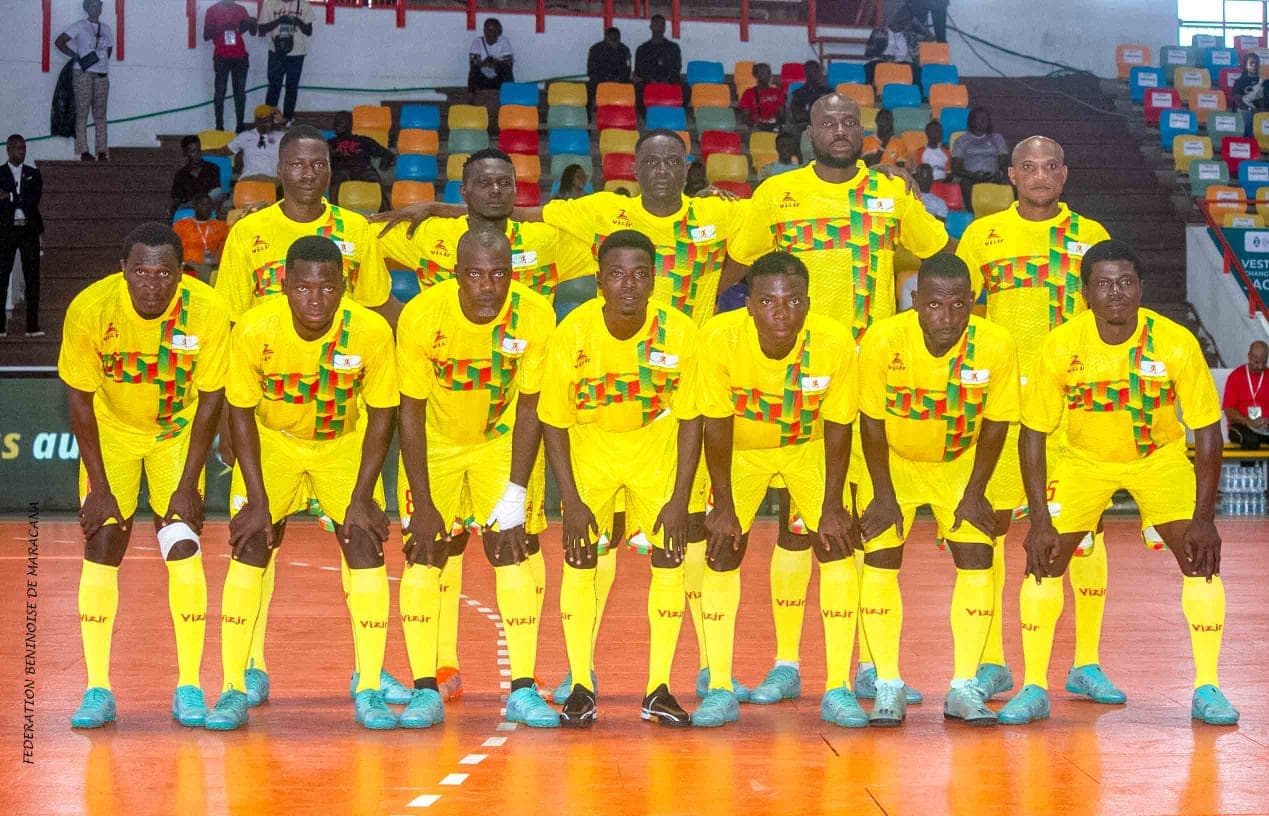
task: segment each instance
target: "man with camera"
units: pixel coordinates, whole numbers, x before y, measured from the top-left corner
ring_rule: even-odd
[[[285,78],[286,93],[282,108],[284,118],[288,124],[294,117],[297,93],[309,38],[313,33],[314,15],[309,0],[264,0],[259,16],[258,34],[269,38],[266,104],[277,107]]]

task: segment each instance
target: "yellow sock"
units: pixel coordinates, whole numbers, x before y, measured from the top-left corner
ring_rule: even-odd
[[[262,587],[262,592],[259,611],[253,633],[248,666],[267,672],[267,665],[264,651],[271,601],[273,596],[276,576],[276,550],[274,550],[264,573]]]
[[[800,659],[800,642],[802,631],[807,590],[812,568],[812,550],[791,551],[777,546],[773,550],[770,567],[770,587],[771,603],[776,635],[776,661],[798,663]]]
[[[862,617],[856,613],[857,638],[860,664],[871,664],[873,660],[867,639],[864,635]],[[861,546],[853,550],[853,560],[857,577],[857,584],[861,583],[864,566],[865,553]]]
[[[437,639],[440,611],[440,570],[433,567],[417,565],[407,565],[401,579],[399,593],[399,607],[406,647],[413,679],[435,678],[437,667]]]
[[[710,688],[734,691],[732,683],[735,625],[741,591],[741,581],[739,569],[721,572],[706,568],[703,579],[702,610],[710,671]]]
[[[848,558],[820,564],[820,609],[823,622],[826,662],[827,666],[826,691],[844,686],[850,690],[850,663],[855,637],[855,619],[858,613],[859,597],[859,585],[854,562]]]
[[[1025,667],[1025,684],[1047,689],[1047,678],[1057,620],[1061,617],[1064,601],[1062,578],[1042,578],[1038,586],[1033,576],[1025,576],[1021,587],[1019,606]]]
[[[954,667],[953,680],[969,680],[975,677],[994,616],[994,588],[993,569],[958,569],[951,604],[950,620],[954,643]]]
[[[248,565],[236,560],[230,560],[222,594],[221,633],[222,667],[225,691],[232,689],[243,692],[246,688],[244,675],[251,648],[251,640],[261,603],[264,569]]]
[[[650,637],[649,652],[649,677],[645,694],[649,694],[662,684],[669,686],[671,671],[682,622],[684,602],[684,566],[674,567],[653,567],[647,602]]]
[[[590,678],[593,661],[594,632],[597,627],[596,569],[576,569],[566,563],[563,570],[560,592],[560,611],[571,675],[574,683],[594,691]]]
[[[903,613],[897,570],[881,568],[865,565],[860,584],[859,604],[863,627],[877,670],[877,681],[899,680],[899,652]]]
[[[699,668],[704,671],[708,666],[703,621],[701,614],[701,596],[706,560],[706,541],[687,543],[684,564],[684,583],[686,599],[694,630],[698,649]]]
[[[592,630],[591,657],[592,663],[590,669],[594,668],[593,660],[596,649],[597,637],[603,618],[605,609],[615,580],[617,565],[616,553],[613,549],[606,554],[598,557],[595,575],[595,586],[596,608],[594,623]]]
[[[109,670],[112,636],[118,607],[118,568],[85,560],[82,564],[78,595],[78,610],[80,618],[81,636],[89,686],[110,689]]]
[[[1195,688],[1205,685],[1219,686],[1218,667],[1225,618],[1226,600],[1223,584],[1219,576],[1213,577],[1209,583],[1204,577],[1187,577],[1183,579],[1182,608],[1189,627],[1196,673],[1194,684]]]
[[[1003,643],[1003,599],[1006,575],[1004,540],[1000,539],[993,548],[993,558],[992,571],[994,599],[993,614],[990,620],[980,663],[1006,666]]]
[[[506,636],[512,680],[534,677],[539,624],[536,589],[532,573],[527,563],[495,567],[496,596]]]
[[[1099,648],[1107,588],[1108,570],[1104,533],[1093,533],[1093,550],[1086,556],[1077,555],[1071,559],[1068,573],[1073,591],[1075,627],[1075,644],[1073,665],[1077,667],[1099,663]]]
[[[168,593],[170,610],[174,628],[178,665],[178,686],[190,685],[201,688],[200,670],[205,640],[207,601],[207,586],[200,552],[190,557],[178,560],[165,562],[169,573]]]
[[[526,562],[534,583],[536,602],[536,614],[540,621],[545,599],[546,587],[546,564],[540,548],[537,552],[528,556]]]
[[[352,614],[350,597],[351,587],[350,568],[341,551],[340,556],[340,563],[341,585],[346,607],[349,613],[348,618],[351,626],[354,651],[354,673],[360,674],[359,654],[357,648],[358,629],[355,618]]]
[[[449,667],[457,669],[459,665],[457,652],[458,630],[458,621],[462,587],[463,555],[450,555],[441,573],[439,588],[441,596],[437,641],[437,667]]]
[[[348,604],[356,635],[354,643],[358,665],[360,669],[357,692],[380,688],[380,677],[386,648],[387,624],[390,603],[386,567],[379,567],[349,570],[349,587]]]

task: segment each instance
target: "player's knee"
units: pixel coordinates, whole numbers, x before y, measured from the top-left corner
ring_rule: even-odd
[[[470,536],[470,532],[466,530],[454,536],[450,539],[448,550],[449,556],[454,557],[462,556],[465,552]]]
[[[588,569],[593,570],[597,568],[599,558],[597,548],[592,546],[592,547],[583,548],[580,554],[575,557],[567,556],[566,561],[567,566],[577,569]],[[615,557],[611,555],[609,557]]]
[[[707,536],[705,521],[706,514],[702,512],[690,514],[688,520],[688,541],[693,542],[697,542],[705,540]]]
[[[341,546],[346,561],[351,569],[371,569],[383,566],[385,562],[381,546],[370,537],[356,531],[352,531],[347,541],[341,540]]]
[[[888,569],[897,570],[901,568],[903,553],[903,545],[865,552],[865,565],[881,569]]]
[[[681,566],[683,562],[683,554],[672,554],[667,550],[663,548],[653,548],[651,555],[651,563],[654,568],[667,568],[672,569]]]
[[[118,567],[121,563],[126,552],[129,537],[127,528],[116,525],[108,525],[103,527],[90,539],[86,542],[84,556],[85,560],[104,565]]]
[[[525,552],[529,555],[535,555],[539,553],[541,549],[539,534],[526,534],[525,539]]]
[[[843,544],[839,543],[827,543],[815,533],[800,537],[808,539],[808,543],[813,543],[813,550],[817,560],[821,563],[831,563],[852,557]]]
[[[993,546],[980,543],[967,543],[949,542],[949,548],[952,553],[955,564],[958,569],[971,570],[982,570],[991,569],[993,565]]]
[[[517,563],[511,541],[507,536],[489,531],[482,533],[482,543],[485,555],[490,564],[495,568],[500,567],[512,566]]]
[[[812,547],[813,542],[811,534],[798,534],[788,529],[787,523],[782,523],[779,528],[776,542],[776,546],[782,549],[795,552],[804,551]]]
[[[161,554],[165,561],[178,561],[193,557],[200,551],[200,536],[189,525],[181,521],[175,521],[161,527],[157,532],[157,537]]]
[[[263,569],[267,567],[272,554],[264,535],[258,535],[237,547],[234,555],[234,559],[246,565]]]
[[[748,533],[741,536],[739,546],[735,549],[723,548],[707,556],[707,566],[712,570],[718,572],[728,572],[739,568],[747,548]]]

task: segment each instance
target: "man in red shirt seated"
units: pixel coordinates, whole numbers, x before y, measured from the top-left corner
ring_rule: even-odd
[[[1226,382],[1222,405],[1228,426],[1229,441],[1246,450],[1257,450],[1263,442],[1269,440],[1269,416],[1266,412],[1269,407],[1269,384],[1264,383],[1266,363],[1269,358],[1269,345],[1263,341],[1255,341],[1250,345],[1246,364],[1238,367],[1231,371]]]
[[[772,69],[768,63],[756,63],[752,70],[757,84],[742,94],[738,107],[745,116],[750,128],[771,131],[778,130],[783,120],[786,97],[781,84],[773,79]]]

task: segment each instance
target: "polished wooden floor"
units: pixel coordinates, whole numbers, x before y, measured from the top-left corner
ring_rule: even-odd
[[[818,709],[824,670],[813,579],[803,647],[804,699],[772,707],[742,707],[741,723],[721,730],[675,730],[651,726],[638,719],[647,644],[645,615],[646,559],[625,551],[599,645],[600,721],[591,732],[534,731],[501,723],[495,596],[490,568],[469,556],[460,629],[466,698],[449,706],[445,725],[428,731],[371,733],[355,726],[347,693],[352,641],[340,590],[333,540],[311,523],[292,524],[282,552],[269,641],[273,696],[242,732],[223,735],[178,727],[168,715],[175,670],[164,572],[152,532],[139,530],[123,568],[112,677],[119,707],[117,723],[95,732],[72,731],[67,722],[85,683],[75,610],[81,544],[74,524],[44,521],[39,527],[32,762],[22,761],[26,523],[0,523],[0,690],[4,738],[0,814],[485,814],[930,814],[1269,814],[1269,561],[1264,544],[1269,522],[1248,520],[1221,522],[1229,607],[1222,685],[1243,714],[1237,729],[1192,725],[1188,712],[1192,669],[1172,556],[1143,548],[1129,519],[1109,523],[1111,584],[1102,663],[1130,697],[1127,707],[1100,707],[1060,692],[1061,673],[1072,653],[1069,597],[1055,653],[1053,720],[1021,729],[971,730],[942,720],[941,703],[952,661],[947,611],[953,573],[950,557],[933,549],[931,523],[919,522],[903,573],[905,612],[904,675],[928,697],[901,729],[846,731],[819,722]],[[736,671],[746,682],[760,680],[774,653],[765,566],[775,529],[759,524],[745,570]],[[538,675],[553,684],[565,668],[562,634],[554,613],[559,560],[548,546],[550,580]],[[1009,538],[1011,578],[1006,597],[1006,641],[1011,663],[1021,668],[1016,602],[1022,554],[1018,530]],[[213,619],[225,570],[225,524],[211,524],[204,542]],[[697,656],[689,622],[685,622],[674,679],[680,698],[689,709]],[[218,627],[209,625],[203,679],[211,703],[220,684]],[[399,627],[391,630],[388,667],[404,679],[408,674]],[[389,572],[399,574],[400,556],[393,552]]]

